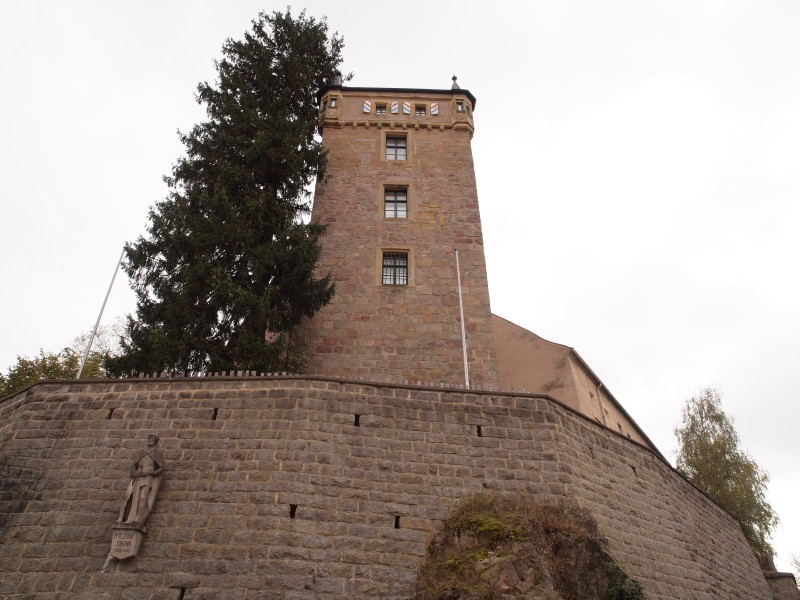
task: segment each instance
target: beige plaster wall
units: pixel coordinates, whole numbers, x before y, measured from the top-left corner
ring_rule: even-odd
[[[572,501],[591,510],[618,561],[645,586],[649,599],[771,598],[771,592],[735,521],[649,450],[546,398],[520,394],[479,393],[306,378],[227,378],[43,383],[0,403],[0,465],[3,471],[0,531],[0,596],[11,599],[135,600],[240,600],[338,598],[409,598],[431,533],[461,499],[474,492],[523,493],[540,502]],[[159,434],[168,466],[140,556],[101,571],[110,547],[111,531],[128,478],[131,458],[153,430]]]
[[[496,342],[499,382],[502,389],[520,389],[533,393],[549,395],[585,415],[638,442],[652,447],[652,443],[641,432],[630,417],[626,415],[602,384],[570,347],[551,342],[497,315],[492,315],[492,323]]]
[[[507,320],[493,314],[492,321],[497,351],[499,382],[503,389],[518,389],[533,393],[546,394],[556,398],[575,409],[580,410],[577,389],[571,367],[568,347],[550,342]]]

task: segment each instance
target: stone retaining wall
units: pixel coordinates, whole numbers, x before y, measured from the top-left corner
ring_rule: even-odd
[[[538,502],[574,501],[592,511],[616,558],[647,590],[648,598],[772,598],[770,590],[735,521],[650,451],[545,397],[393,386],[315,378],[155,379],[41,383],[0,403],[0,466],[15,477],[4,478],[3,493],[19,501],[0,505],[7,513],[0,516],[0,596],[8,598],[199,600],[203,599],[408,598],[413,594],[416,571],[433,530],[461,498],[478,491],[530,494]],[[105,563],[132,457],[153,430],[159,435],[168,466],[140,555],[131,561]]]
[[[792,573],[778,572],[765,572],[766,579],[772,591],[773,596],[773,600],[797,600],[800,596],[800,591],[797,586],[796,580]]]

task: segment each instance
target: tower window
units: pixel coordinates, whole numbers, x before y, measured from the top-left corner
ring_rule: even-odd
[[[426,114],[426,105],[415,105],[415,116],[425,116]]]
[[[330,98],[330,102],[329,104],[330,108],[334,108],[337,107],[338,102],[338,98],[336,97],[332,97]]]
[[[385,104],[376,104],[376,114],[379,115],[385,115],[387,112],[387,105]]]
[[[382,263],[382,281],[383,285],[403,286],[408,285],[408,253],[402,252],[384,252]]]
[[[386,189],[384,193],[384,217],[395,219],[406,219],[408,215],[408,196],[406,188],[396,188],[394,189]]]
[[[407,140],[405,136],[386,136],[386,160],[406,160],[407,156]]]
[[[464,102],[459,100],[460,101],[456,101],[456,111],[459,112],[464,112],[465,110],[464,106]]]

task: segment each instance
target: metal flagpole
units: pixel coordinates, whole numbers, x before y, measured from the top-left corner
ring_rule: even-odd
[[[76,379],[80,379],[94,339],[98,328],[116,276],[125,252],[124,247],[123,249],[113,274],[112,279],[93,330],[81,361]]]
[[[462,294],[460,273],[459,254],[458,249],[455,249],[455,254],[457,271],[458,291],[459,304],[461,324],[461,329],[465,382],[465,387],[469,390],[469,375],[466,343],[465,326]]]

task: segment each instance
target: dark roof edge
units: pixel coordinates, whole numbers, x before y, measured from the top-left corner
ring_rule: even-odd
[[[665,462],[668,462],[664,456],[629,413],[625,409],[622,405],[614,396],[606,385],[600,379],[586,362],[574,348],[568,347],[570,351],[587,371],[600,387],[604,390],[615,406],[629,421],[640,435]]]
[[[793,573],[789,572],[767,571],[762,571],[766,579],[790,578],[796,582],[796,579]]]
[[[399,94],[406,93],[421,93],[455,95],[465,95],[471,102],[474,111],[477,101],[474,95],[468,89],[433,89],[411,88],[368,87],[354,87],[330,84],[323,86],[317,93],[317,101],[319,102],[323,94],[328,91],[336,89],[344,91],[361,92],[375,92]]]

